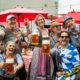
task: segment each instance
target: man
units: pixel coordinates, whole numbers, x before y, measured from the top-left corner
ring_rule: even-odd
[[[6,31],[6,37],[5,41],[14,40],[16,43],[18,40],[22,40],[23,38],[19,29],[17,28],[16,27],[16,16],[12,15],[8,15],[6,19],[7,25],[8,25]]]
[[[30,28],[29,20],[30,19],[26,18],[24,20],[24,25],[22,31],[22,35],[23,35],[26,42],[29,43],[28,40],[29,42],[28,35],[31,33]]]
[[[11,40],[16,42],[17,48],[16,52],[17,51],[16,53],[21,53],[22,49],[21,43],[23,39],[23,35],[22,37],[20,30],[17,28],[16,27],[16,16],[11,14],[9,15],[8,15],[6,19],[8,27],[6,29],[6,33],[5,40],[6,42]],[[26,80],[26,77],[25,68],[20,70],[19,69],[18,73],[20,80]],[[22,76],[23,75],[25,76]]]
[[[80,31],[80,26],[77,24],[76,24],[74,19],[73,18],[69,16],[65,16],[64,18],[64,22],[63,25],[66,26],[66,30],[71,34],[71,43],[75,46],[76,46],[78,37],[79,35],[78,34]]]

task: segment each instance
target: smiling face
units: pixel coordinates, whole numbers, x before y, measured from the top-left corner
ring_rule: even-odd
[[[66,24],[66,26],[70,28],[70,27],[74,25],[74,20],[72,19],[68,19],[70,20],[67,20],[65,24]]]
[[[26,18],[24,20],[24,25],[27,27],[29,27],[29,20],[30,19]]]
[[[60,41],[62,46],[64,46],[68,45],[69,41],[70,41],[69,34],[66,32],[62,32],[60,36]]]
[[[6,51],[9,53],[14,53],[16,46],[14,42],[13,41],[9,41],[8,43],[7,41]]]
[[[36,18],[35,23],[36,21],[37,26],[42,27],[44,27],[45,23],[45,19],[44,18],[42,15],[38,15]]]
[[[58,22],[54,21],[55,22],[52,22],[50,27],[51,27],[53,33],[58,34],[56,33],[60,33],[61,29],[61,26]]]
[[[54,25],[56,26],[52,26],[52,30],[54,33],[58,33],[58,25]]]
[[[12,17],[14,18],[9,19],[7,22],[10,27],[11,28],[15,28],[16,24],[16,18]]]

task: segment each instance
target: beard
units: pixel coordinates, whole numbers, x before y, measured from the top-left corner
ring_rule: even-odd
[[[68,26],[66,27],[70,27],[69,28],[73,26],[73,24],[71,23],[66,25]]]
[[[11,24],[10,27],[12,29],[16,28],[16,25],[14,24],[15,25]]]

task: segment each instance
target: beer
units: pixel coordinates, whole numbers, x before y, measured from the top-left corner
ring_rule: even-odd
[[[39,43],[39,34],[35,32],[36,33],[32,33],[31,38],[31,44],[34,45],[38,45]]]
[[[43,40],[42,43],[42,52],[46,54],[49,54],[50,52],[50,41],[48,40]]]
[[[11,74],[14,73],[14,69],[13,65],[14,63],[14,59],[12,58],[7,58],[6,61],[5,67],[5,71],[7,74]]]

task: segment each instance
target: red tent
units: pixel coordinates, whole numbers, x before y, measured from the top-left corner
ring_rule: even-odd
[[[24,18],[28,18],[30,20],[34,20],[34,19],[37,14],[42,14],[46,19],[48,15],[48,13],[47,12],[34,10],[25,8],[18,6],[12,9],[5,10],[0,12],[0,22],[5,22],[6,20],[7,15],[12,14],[14,14],[16,17],[18,22],[22,22],[23,22]],[[21,23],[19,23],[19,24],[20,24]]]
[[[76,23],[80,23],[80,12],[71,11],[73,12],[68,12],[68,13],[63,15],[63,16],[56,19],[55,20],[61,23],[64,21],[64,17],[67,16],[71,16],[73,19],[74,17],[74,19]]]
[[[17,16],[17,19],[19,16],[19,21],[21,21],[22,22],[24,18],[30,18],[28,19],[33,20],[37,14],[41,14],[45,17],[49,16],[48,15],[48,13],[47,12],[34,10],[25,8],[18,6],[12,9],[5,10],[1,12],[0,13],[0,21],[2,22],[6,21],[6,16],[9,14],[13,14]]]

